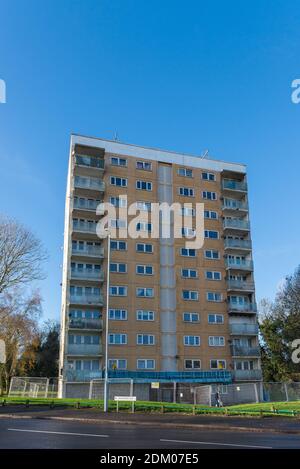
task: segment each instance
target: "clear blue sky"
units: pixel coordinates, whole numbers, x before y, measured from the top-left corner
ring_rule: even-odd
[[[41,285],[45,317],[58,318],[60,313],[60,293],[65,189],[70,132],[112,138],[117,128],[121,141],[198,154],[207,148],[216,159],[247,163],[249,173],[250,203],[258,299],[273,296],[281,279],[299,264],[300,226],[299,210],[300,144],[300,106],[291,102],[291,81],[300,77],[300,1],[196,1],[156,0],[32,1],[0,0],[0,77],[7,82],[7,104],[0,104],[0,156],[1,162],[0,211],[17,218],[28,225],[46,244],[50,257],[47,267],[48,278]]]

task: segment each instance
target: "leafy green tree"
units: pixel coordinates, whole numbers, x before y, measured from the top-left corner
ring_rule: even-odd
[[[273,303],[266,300],[262,300],[260,311],[260,327],[262,355],[262,361],[264,381],[300,381],[300,364],[293,363],[292,356],[293,351],[292,342],[296,339],[300,339],[300,265],[296,270],[294,274],[286,277],[285,282],[277,294]]]

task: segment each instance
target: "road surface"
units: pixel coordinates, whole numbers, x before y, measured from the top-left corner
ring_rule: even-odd
[[[226,448],[231,449],[300,448],[300,435],[261,432],[238,432],[219,430],[200,430],[177,428],[166,428],[151,426],[141,426],[137,423],[130,424],[98,423],[88,423],[67,421],[9,418],[0,418],[0,449],[76,449],[113,449],[118,448],[123,449],[179,449]]]

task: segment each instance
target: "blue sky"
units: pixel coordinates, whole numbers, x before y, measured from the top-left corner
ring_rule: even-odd
[[[224,1],[128,0],[34,1],[0,0],[0,78],[5,80],[7,88],[7,104],[0,104],[0,158],[1,162],[0,211],[16,218],[28,225],[44,243],[48,251],[47,278],[40,286],[44,301],[44,317],[59,318],[65,187],[70,132],[112,138],[117,129],[121,141],[200,155],[207,147],[216,159],[247,163],[248,169],[257,297],[273,297],[282,278],[296,268],[300,261],[299,176],[300,172],[299,147],[300,106],[291,102],[291,81],[300,77],[300,3],[296,1]]]

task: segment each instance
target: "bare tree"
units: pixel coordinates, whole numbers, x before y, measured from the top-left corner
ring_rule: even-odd
[[[4,340],[6,347],[6,364],[1,368],[0,379],[0,392],[3,385],[7,393],[11,377],[16,373],[20,357],[26,348],[37,340],[38,334],[38,320],[41,314],[41,299],[39,293],[35,292],[26,297],[23,292],[21,295],[19,290],[5,295],[5,306],[7,314],[1,319],[0,338]]]
[[[42,265],[47,257],[40,241],[36,238],[34,234],[21,224],[14,220],[2,216],[0,219],[0,295],[12,288],[26,284],[44,277],[42,269]]]

